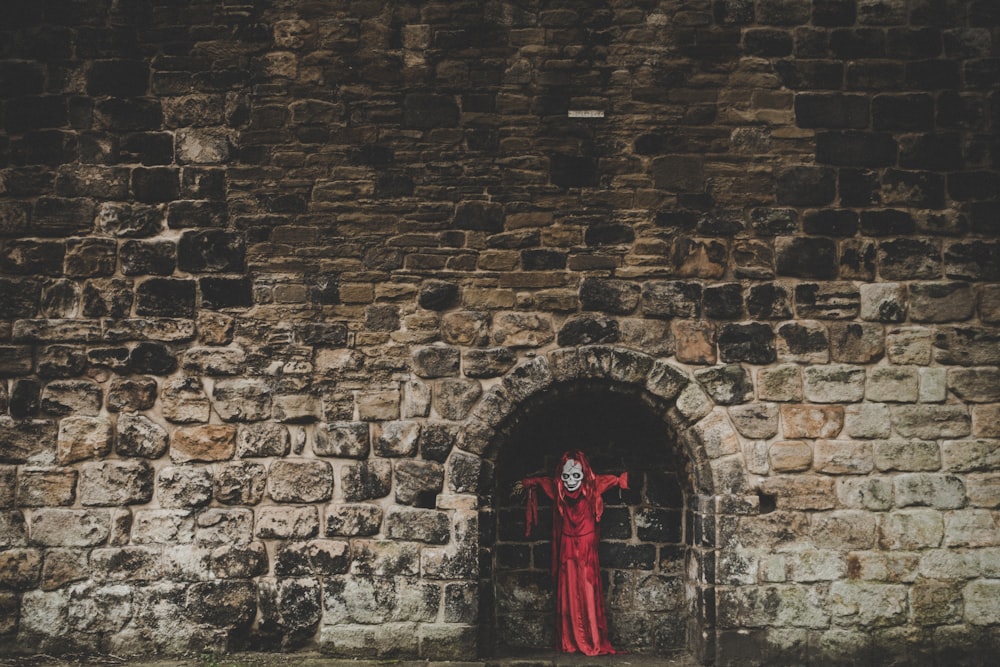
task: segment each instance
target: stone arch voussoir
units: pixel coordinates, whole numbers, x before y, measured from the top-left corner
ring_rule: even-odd
[[[476,493],[480,467],[497,454],[493,450],[499,430],[525,402],[560,384],[579,382],[602,382],[636,390],[663,410],[663,417],[676,432],[679,444],[690,459],[694,488],[699,495],[708,496],[746,493],[746,472],[740,448],[740,440],[724,409],[716,406],[690,373],[680,365],[630,349],[610,346],[594,345],[568,348],[558,348],[519,363],[483,394],[464,423],[457,447],[448,462],[450,493]]]

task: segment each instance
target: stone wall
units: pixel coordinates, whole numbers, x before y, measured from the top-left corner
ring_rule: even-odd
[[[714,664],[983,662],[1000,647],[1000,144],[1000,14],[993,0],[515,0],[437,2],[346,0],[16,0],[5,4],[0,30],[0,645],[7,652],[103,651],[118,654],[316,648],[337,656],[469,658],[505,648],[503,629],[544,624],[544,543],[523,543],[507,484],[517,475],[545,469],[566,441],[530,439],[531,424],[606,400],[645,424],[591,444],[607,467],[637,471],[642,490],[618,503],[604,550],[612,627],[644,652],[686,648]],[[655,511],[677,519],[668,535],[640,534]],[[660,598],[635,589],[651,575],[663,584]],[[539,606],[503,602],[526,591]],[[620,555],[652,550],[655,563]]]

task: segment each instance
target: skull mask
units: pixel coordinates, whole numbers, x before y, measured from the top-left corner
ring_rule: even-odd
[[[583,479],[583,469],[581,464],[577,461],[573,459],[568,459],[563,468],[561,475],[561,479],[567,491],[574,492],[581,486]]]

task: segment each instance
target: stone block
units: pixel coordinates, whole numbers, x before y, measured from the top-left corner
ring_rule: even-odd
[[[230,459],[234,456],[235,450],[236,428],[230,425],[205,425],[178,428],[171,436],[170,449],[171,460],[177,463],[183,463],[196,461],[203,462],[221,461]]]
[[[916,282],[910,284],[910,317],[912,321],[936,323],[967,320],[972,317],[975,307],[975,294],[970,284],[963,282]]]
[[[969,583],[964,587],[963,592],[965,619],[968,623],[975,625],[990,625],[1000,622],[1000,580],[992,579],[980,579]]]
[[[287,426],[271,422],[239,425],[236,442],[236,455],[241,458],[264,457],[278,457],[285,456],[290,448],[290,436]]]
[[[920,384],[920,368],[913,366],[882,366],[873,368],[868,378],[865,389],[867,400],[876,402],[901,403],[913,403],[918,400]]]
[[[779,510],[829,510],[834,508],[835,504],[833,492],[834,488],[834,482],[832,478],[809,475],[783,475],[778,476],[762,478],[759,485],[760,491],[765,494],[775,496],[777,500],[777,506]]]
[[[876,361],[884,356],[885,349],[883,328],[880,324],[832,322],[829,327],[830,345],[832,359],[836,362],[864,364]]]
[[[944,544],[948,547],[968,547],[973,548],[994,547],[1000,545],[1000,533],[998,524],[993,512],[983,509],[963,509],[945,513],[945,531]]]
[[[41,409],[43,413],[55,416],[75,415],[80,416],[98,416],[103,400],[103,393],[97,384],[85,380],[62,380],[48,383],[41,392]]]
[[[48,547],[92,547],[105,543],[110,533],[110,516],[107,510],[49,509],[51,508],[36,509],[32,515],[30,534],[31,543]]]
[[[844,431],[848,437],[865,439],[882,438],[888,438],[891,433],[891,413],[888,405],[876,403],[861,403],[849,405],[844,408]]]
[[[385,517],[386,531],[387,535],[393,539],[418,541],[429,544],[447,544],[450,538],[450,521],[447,513],[431,509],[409,508],[397,508],[388,510]]]
[[[778,441],[771,444],[768,449],[768,457],[771,469],[778,473],[797,472],[810,469],[813,461],[812,449],[807,443],[800,441]]]
[[[277,502],[287,502],[308,503],[329,500],[332,496],[334,484],[333,469],[326,461],[303,459],[286,459],[273,462],[268,471],[268,492],[270,497]]]
[[[966,475],[965,477],[966,491],[970,506],[991,509],[1000,509],[1000,473]]]
[[[108,461],[84,463],[81,469],[78,489],[81,503],[86,506],[115,506],[129,504],[142,504],[152,499],[154,484],[154,469],[145,461]]]
[[[949,390],[957,396],[967,402],[978,403],[993,403],[1000,402],[1000,368],[994,367],[977,367],[973,368],[953,368],[947,370],[947,385]]]
[[[831,584],[830,593],[830,610],[834,621],[841,624],[849,624],[868,628],[894,626],[905,623],[909,609],[908,600],[908,588],[902,585],[865,582],[836,581]]]
[[[17,479],[16,494],[16,502],[18,507],[50,507],[72,505],[76,498],[77,471],[71,468],[51,467],[23,466]]]
[[[215,576],[226,579],[237,579],[259,577],[268,573],[268,557],[266,548],[262,542],[253,542],[248,545],[223,545],[211,551],[211,568]]]
[[[814,319],[831,319],[836,320],[856,318],[860,312],[860,291],[853,283],[845,282],[835,282],[813,283],[804,282],[798,284],[795,289],[795,306],[797,315],[801,318]]]
[[[991,472],[1000,470],[1000,439],[968,439],[966,440],[946,440],[940,445],[942,465],[942,469],[949,472]]]
[[[877,521],[874,513],[853,509],[815,514],[810,529],[811,540],[816,547],[837,550],[841,552],[845,549],[870,549],[875,547],[877,532]]]
[[[772,403],[750,403],[731,407],[728,411],[734,425],[741,435],[750,438],[767,440],[777,435],[779,423],[779,411],[778,406]]]
[[[701,316],[702,287],[700,283],[683,281],[648,281],[642,285],[641,300],[642,312],[649,317],[670,319],[675,317],[686,318],[697,318]]]
[[[183,369],[197,375],[222,376],[238,375],[245,370],[246,353],[243,349],[236,347],[193,347],[185,351],[181,364]]]
[[[965,487],[961,479],[954,475],[935,473],[922,473],[902,473],[893,478],[895,502],[897,507],[920,506],[931,507],[937,509],[955,509],[965,506],[966,502]]]
[[[398,389],[375,392],[360,392],[356,397],[358,416],[362,421],[382,421],[399,419],[400,413],[400,393]]]
[[[381,459],[360,462],[346,465],[341,472],[341,486],[344,499],[348,502],[355,502],[380,498],[387,496],[391,490],[392,470],[392,465],[390,461]]]
[[[113,378],[108,389],[106,403],[109,412],[137,412],[151,409],[155,403],[158,389],[154,378]]]
[[[920,380],[918,397],[918,401],[922,403],[943,403],[947,398],[947,369],[941,368],[931,368],[921,367],[919,370]]]
[[[877,440],[873,443],[876,468],[881,471],[935,471],[941,469],[941,456],[938,444],[932,441],[910,440]]]
[[[671,320],[670,325],[670,331],[675,341],[677,360],[684,363],[701,364],[715,364],[717,359],[716,350],[716,326],[709,322],[693,320]]]
[[[816,403],[852,403],[861,401],[864,396],[866,374],[864,367],[842,364],[830,364],[826,366],[811,366],[803,369],[803,388],[806,399]]]
[[[935,328],[934,349],[934,360],[942,364],[968,366],[993,366],[1000,365],[1000,335],[993,329],[971,326],[960,327],[939,327]]]
[[[89,566],[89,551],[80,549],[49,549],[46,554],[42,568],[40,583],[40,588],[45,591],[55,590],[69,583],[83,580],[91,576],[92,572]]]
[[[216,381],[212,390],[212,403],[215,410],[223,421],[230,422],[249,422],[263,420],[271,416],[271,389],[267,382],[260,380],[240,377],[242,378],[224,378]]]
[[[837,245],[833,239],[821,237],[790,237],[783,236],[775,238],[776,268],[778,276],[787,276],[801,278],[826,279],[836,278],[838,274]]]
[[[348,458],[363,459],[367,458],[371,448],[370,441],[369,424],[365,422],[332,422],[318,425],[313,446],[314,452],[320,456],[330,456],[340,458]]]
[[[891,480],[877,477],[861,478],[848,477],[837,480],[836,487],[837,498],[840,504],[848,508],[881,511],[890,509],[893,504],[893,488]]]
[[[398,503],[428,508],[433,507],[437,496],[443,490],[444,478],[444,468],[441,464],[431,461],[409,460],[403,460],[395,463],[395,498]]]
[[[203,423],[208,421],[210,415],[211,405],[199,379],[190,377],[168,379],[164,384],[161,391],[161,407],[163,415],[167,420],[177,423]]]
[[[539,347],[553,341],[555,336],[552,320],[546,315],[521,312],[500,312],[493,316],[493,340],[495,344],[510,348],[530,348]]]
[[[116,449],[119,455],[155,459],[160,457],[167,451],[169,442],[166,430],[162,427],[143,415],[132,413],[126,413],[119,415],[116,428],[117,440]]]
[[[163,467],[158,473],[156,485],[156,494],[161,506],[167,508],[183,508],[196,507],[208,504],[212,498],[213,492],[213,480],[211,471],[207,468],[198,466],[183,465]]]
[[[778,325],[777,329],[776,346],[777,358],[783,362],[792,362],[826,364],[829,360],[830,354],[830,343],[828,329],[822,322],[804,320],[789,322],[784,322]]]
[[[100,458],[110,453],[113,439],[113,433],[110,421],[102,417],[72,416],[60,420],[56,458],[59,463],[64,464],[85,460],[91,458]]]
[[[7,463],[26,463],[46,465],[56,462],[58,449],[58,436],[55,422],[47,420],[22,420],[0,415],[0,461]]]
[[[845,409],[841,406],[798,404],[784,404],[780,408],[783,435],[788,438],[834,438],[838,436],[843,428],[845,419]]]
[[[216,547],[226,545],[248,545],[252,540],[253,511],[246,508],[231,508],[223,509],[212,508],[201,511],[196,517],[195,545],[206,547]],[[189,546],[185,551],[196,554]]]
[[[1000,404],[993,404],[989,405],[972,405],[973,431],[973,435],[977,437],[1000,437]]]
[[[813,466],[816,471],[827,474],[836,475],[848,475],[867,474],[874,469],[873,447],[871,442],[863,441],[821,440],[816,441],[813,450]]]
[[[7,589],[21,590],[36,588],[41,573],[42,565],[42,558],[40,550],[27,548],[20,548],[6,550],[0,553],[0,585]]]
[[[699,370],[695,372],[695,378],[717,405],[734,405],[746,402],[752,398],[753,394],[752,380],[747,370],[738,364],[729,365]]]
[[[757,384],[758,398],[762,400],[782,402],[802,400],[803,395],[801,367],[796,364],[781,364],[774,366],[757,370]]]
[[[463,354],[463,369],[466,376],[472,378],[483,378],[500,377],[513,367],[517,361],[516,353],[506,347],[498,347],[478,350],[466,350]]]
[[[420,423],[413,421],[391,421],[374,426],[373,443],[375,454],[382,457],[398,457],[413,456],[417,451],[420,433]]]
[[[925,405],[915,406],[901,405],[892,407],[892,417],[893,427],[899,435],[929,440],[964,437],[971,433],[971,418],[967,407],[963,405]]]
[[[879,537],[879,546],[884,549],[897,550],[910,550],[936,547],[941,544],[944,536],[943,517],[939,511],[928,509],[909,509],[889,513],[883,516],[880,524]]]
[[[413,366],[415,374],[423,378],[434,378],[454,376],[458,374],[460,365],[460,352],[458,348],[439,344],[413,349]]]
[[[131,534],[131,541],[136,544],[189,544],[194,540],[195,526],[195,518],[191,511],[186,509],[138,509],[135,514]]]
[[[214,496],[217,501],[226,505],[254,505],[261,501],[265,488],[267,476],[267,469],[260,463],[244,461],[222,463],[216,468],[213,484]]]
[[[318,510],[314,505],[304,507],[263,507],[257,510],[256,537],[263,539],[277,539],[290,540],[307,539],[317,536],[319,532],[319,517]]]
[[[378,505],[361,503],[347,503],[343,504],[334,504],[327,507],[326,514],[325,535],[330,536],[359,537],[376,535],[380,532],[382,524],[383,514],[382,508]]]

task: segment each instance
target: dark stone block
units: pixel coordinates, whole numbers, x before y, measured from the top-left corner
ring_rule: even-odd
[[[501,204],[479,201],[466,201],[458,204],[455,211],[454,224],[457,229],[476,231],[482,231],[495,234],[503,231],[505,219],[505,213]]]
[[[378,176],[375,185],[375,196],[381,198],[407,197],[413,195],[415,186],[412,178],[403,174],[383,174]]]
[[[77,135],[71,132],[59,130],[38,130],[25,133],[21,139],[11,141],[10,160],[12,164],[57,166],[75,161],[79,155],[79,147]]]
[[[795,96],[794,104],[797,126],[807,128],[856,129],[868,128],[870,114],[869,99],[867,95],[832,93],[821,94],[811,93],[800,93]]]
[[[750,29],[744,35],[744,50],[749,55],[761,57],[782,57],[791,55],[793,48],[793,41],[792,36],[788,31],[771,29]]]
[[[10,320],[34,317],[37,312],[41,293],[41,286],[34,278],[12,278],[0,277],[0,320]]]
[[[447,127],[457,127],[460,115],[459,108],[453,96],[447,95],[419,93],[406,94],[403,104],[403,123],[405,127],[417,129],[429,129]]]
[[[656,561],[656,547],[651,544],[641,544],[635,545],[622,542],[608,542],[600,542],[599,549],[599,560],[603,568],[650,570],[654,569]]]
[[[969,205],[969,215],[972,231],[976,233],[996,236],[1000,231],[1000,202],[974,202]]]
[[[631,225],[614,223],[599,223],[588,226],[585,233],[585,241],[588,246],[613,245],[632,243],[635,239],[635,230]]]
[[[532,271],[560,270],[566,267],[567,259],[566,252],[547,249],[529,249],[521,251],[521,266],[523,270]]]
[[[813,0],[813,25],[828,27],[852,25],[857,17],[857,6],[853,0]]]
[[[942,269],[940,242],[913,239],[896,239],[880,242],[878,253],[879,272],[881,277],[890,280],[927,279],[940,278]]]
[[[714,0],[713,5],[713,14],[716,22],[722,25],[745,25],[753,23],[755,19],[754,4],[753,0]]]
[[[93,60],[87,75],[87,94],[94,96],[135,97],[144,95],[149,87],[150,69],[148,62],[141,60],[112,60]]]
[[[945,276],[950,279],[993,282],[1000,281],[1000,242],[972,241],[971,242],[955,243],[946,247],[944,255],[945,269]]]
[[[942,51],[942,40],[941,31],[938,27],[928,28],[917,28],[902,27],[888,29],[886,45],[886,55],[891,58],[897,58],[911,60],[934,58],[940,55]]]
[[[816,156],[817,162],[849,167],[881,167],[895,165],[897,156],[897,142],[890,134],[844,131],[846,132],[828,132],[818,133],[816,139]]]
[[[4,60],[0,62],[0,99],[28,95],[38,95],[44,90],[45,72],[41,63],[33,62]]]
[[[885,55],[885,35],[883,30],[872,28],[842,28],[833,30],[830,35],[830,51],[837,57],[847,60],[865,58],[879,58]]]
[[[662,210],[657,212],[655,219],[655,224],[660,227],[680,231],[691,231],[695,230],[701,215],[697,211],[687,210]]]
[[[565,346],[586,345],[604,343],[613,343],[618,341],[620,336],[618,321],[602,315],[593,315],[582,315],[571,318],[563,325],[558,334],[558,345]]]
[[[597,185],[598,179],[597,163],[595,159],[587,156],[574,156],[558,154],[551,154],[549,158],[549,172],[550,182],[554,185],[561,188],[576,188],[593,187]]]
[[[639,155],[655,155],[664,152],[667,148],[667,139],[663,135],[654,133],[640,135],[635,141],[634,144],[635,153]]]
[[[585,278],[581,284],[580,295],[581,305],[584,310],[602,311],[617,314],[627,314],[633,312],[639,303],[641,288],[639,284],[620,280],[593,278]]]
[[[133,169],[131,189],[136,200],[146,203],[159,203],[172,201],[179,196],[179,184],[178,171],[172,168],[164,167],[151,167]]]
[[[82,309],[84,317],[93,318],[105,317],[116,318],[125,317],[130,313],[133,301],[133,296],[131,283],[125,280],[113,279],[111,280],[102,280],[88,281],[82,292]]]
[[[844,209],[822,209],[805,213],[803,221],[803,231],[809,234],[838,237],[849,237],[855,235],[859,228],[859,217],[857,212]]]
[[[749,323],[732,323],[723,325],[719,334],[718,343],[721,360],[728,363],[744,362],[754,364],[767,364],[776,361],[776,351],[774,343],[774,333],[769,324],[751,322]]]
[[[964,61],[963,71],[967,89],[976,89],[991,90],[1000,85],[1000,58],[983,58]]]
[[[120,147],[122,162],[139,162],[144,165],[149,166],[170,164],[173,160],[174,154],[174,140],[172,134],[165,132],[142,132],[128,135],[123,138]]]
[[[750,214],[750,221],[753,231],[762,236],[775,236],[785,234],[795,234],[798,230],[798,213],[794,209],[784,208],[762,208],[751,209]]]
[[[747,315],[754,319],[786,319],[792,317],[791,298],[785,286],[777,283],[764,283],[750,287],[746,301]]]
[[[115,272],[117,243],[114,239],[94,238],[81,238],[67,240],[64,270],[66,275],[70,277],[86,277],[109,276]]]
[[[451,424],[428,422],[422,425],[419,437],[419,448],[421,457],[429,461],[445,462],[453,447],[458,436],[457,426]]]
[[[861,239],[856,240],[852,239],[842,243],[840,263],[840,273],[842,278],[869,281],[873,281],[875,277],[875,270],[876,248],[874,242]]]
[[[4,127],[9,134],[15,134],[30,130],[49,128],[59,128],[65,126],[68,121],[68,106],[66,97],[54,95],[45,96],[16,98],[8,100],[3,108]]]
[[[252,282],[249,278],[202,277],[198,280],[201,296],[200,303],[201,307],[217,309],[236,307],[249,307],[253,305]]]
[[[192,317],[194,313],[196,296],[196,285],[195,280],[171,278],[153,278],[140,283],[135,289],[136,301],[136,314],[145,315],[171,317]]]
[[[123,275],[168,275],[172,274],[176,265],[176,245],[173,241],[151,240],[147,241],[133,240],[123,242],[120,248],[120,255],[121,271]]]
[[[840,202],[843,206],[864,207],[881,203],[879,177],[877,172],[869,170],[844,168],[839,170],[839,176],[838,180],[840,196]]]
[[[370,305],[365,312],[365,328],[371,331],[377,331],[390,332],[398,330],[400,325],[400,316],[398,306],[387,304]]]
[[[979,171],[967,171],[949,174],[947,180],[949,197],[957,201],[980,200],[995,200],[1000,192],[1000,172],[981,170]]]
[[[934,91],[959,89],[961,85],[961,79],[959,63],[953,60],[937,59],[911,61],[905,64],[904,82],[907,87],[912,89]]]
[[[45,379],[67,378],[78,377],[85,371],[88,365],[88,355],[83,348],[65,345],[50,345],[40,349],[38,353],[38,364],[37,369],[39,377]]]
[[[439,281],[429,281],[422,285],[418,297],[418,302],[421,307],[431,310],[442,311],[457,305],[459,301],[460,293],[458,285],[449,282]]]
[[[527,569],[531,563],[531,549],[529,545],[525,544],[501,544],[496,545],[495,550],[496,561],[497,567],[507,569]]]
[[[244,269],[245,249],[245,241],[242,233],[214,230],[187,231],[182,234],[178,247],[178,268],[184,271],[199,273],[240,272]]]
[[[843,88],[844,68],[842,63],[834,61],[810,60],[779,60],[774,65],[775,70],[781,79],[784,86],[794,90],[807,89],[836,90]]]
[[[829,282],[824,284],[810,283],[801,283],[795,286],[795,306],[796,314],[801,318],[832,319],[855,319],[860,311],[860,291],[852,282]]]
[[[133,132],[159,129],[163,121],[162,109],[158,100],[145,98],[134,98],[128,99],[110,98],[96,102],[94,109],[95,124],[98,128],[114,132]]]
[[[31,218],[31,228],[35,235],[42,236],[68,236],[88,233],[93,228],[95,204],[89,199],[78,198],[40,197],[35,203]]]
[[[870,236],[887,236],[911,234],[915,232],[915,223],[911,214],[907,211],[890,209],[883,210],[869,210],[861,212],[861,229],[863,234]]]
[[[163,343],[149,342],[140,342],[132,350],[129,356],[129,364],[133,372],[157,375],[166,375],[175,371],[177,367],[177,359]]]
[[[776,177],[776,195],[778,204],[798,206],[823,206],[832,202],[836,194],[836,172],[832,168],[805,166],[796,166],[778,170]]]
[[[726,283],[717,285],[707,285],[703,291],[704,316],[711,319],[740,319],[743,315],[743,304],[742,285],[738,283]]]
[[[181,229],[201,227],[224,227],[228,216],[228,208],[226,202],[208,201],[175,201],[168,204],[167,219],[167,226],[172,229]]]
[[[226,173],[225,169],[190,167],[186,167],[182,170],[181,183],[181,196],[196,199],[219,201],[226,199]],[[218,204],[225,210],[225,204]]]
[[[701,157],[670,155],[654,159],[651,169],[651,173],[655,187],[672,192],[698,193],[704,190],[705,182],[703,161]]]
[[[942,175],[929,172],[919,172],[888,169],[883,178],[883,185],[884,199],[888,203],[926,209],[942,209],[945,204],[945,181]]]
[[[934,123],[934,99],[930,94],[892,94],[876,95],[872,101],[873,128],[877,130],[910,131],[927,131],[933,129]]]
[[[959,93],[955,91],[945,91],[938,96],[937,105],[937,115],[936,119],[939,126],[948,129],[977,129],[982,128],[987,118],[986,108],[981,96]]]
[[[776,244],[776,268],[779,275],[791,276],[803,278],[833,278],[837,276],[837,243],[832,239],[817,237],[781,237]]]
[[[16,275],[35,275],[58,276],[63,273],[63,261],[65,254],[65,243],[61,241],[11,240],[3,244],[0,254],[0,270],[6,273]]]
[[[12,382],[8,402],[8,409],[11,416],[15,419],[23,419],[37,416],[40,407],[41,384],[35,379],[17,379]]]
[[[847,90],[888,91],[905,88],[902,84],[905,69],[901,63],[883,60],[860,60],[858,61],[850,61],[847,66],[845,78]]]
[[[671,281],[650,281],[643,284],[641,299],[643,313],[653,317],[671,318],[676,317],[695,318],[701,316],[702,285],[697,282]]]
[[[787,322],[778,327],[777,334],[781,339],[789,353],[793,355],[808,355],[826,352],[829,350],[829,341],[826,327],[817,328],[806,326],[797,322]]]
[[[644,541],[671,544],[680,544],[683,539],[683,530],[682,511],[674,509],[642,508],[639,512],[636,523],[637,536],[639,540]]]

